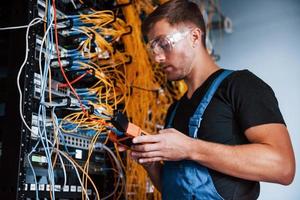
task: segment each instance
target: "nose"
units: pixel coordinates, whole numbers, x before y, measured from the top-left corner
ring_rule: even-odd
[[[153,55],[154,57],[154,61],[157,63],[161,63],[165,62],[166,58],[165,54],[161,52],[162,53],[157,53]]]

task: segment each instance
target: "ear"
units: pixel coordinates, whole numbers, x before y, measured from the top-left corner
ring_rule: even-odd
[[[191,30],[191,36],[193,48],[194,47],[202,44],[202,35],[203,33],[200,28],[195,28]]]

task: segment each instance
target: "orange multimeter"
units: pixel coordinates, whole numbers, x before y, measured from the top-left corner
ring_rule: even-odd
[[[132,144],[132,139],[135,137],[142,135],[149,135],[138,126],[134,124],[129,122],[127,118],[123,113],[119,112],[117,112],[112,119],[111,122],[114,127],[115,128],[110,128],[111,132],[110,131],[109,136],[110,140],[118,144],[127,148],[131,148],[130,147]]]

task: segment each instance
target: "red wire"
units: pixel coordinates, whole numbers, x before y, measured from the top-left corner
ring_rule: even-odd
[[[86,109],[84,108],[82,103],[78,95],[72,85],[69,81],[66,75],[61,62],[60,57],[60,51],[58,45],[58,39],[57,24],[56,11],[55,0],[52,0],[52,4],[54,12],[54,21],[55,37],[55,44],[57,53],[58,63],[60,67],[61,73],[62,71],[63,76],[66,81],[68,86],[69,86],[73,93],[76,97],[77,98],[84,113],[85,114],[87,114]]]
[[[75,79],[70,82],[70,84],[73,84],[80,80],[90,72],[86,71],[85,73],[79,76]],[[60,88],[70,86],[66,83],[61,83],[63,84],[58,84],[59,89]]]
[[[66,81],[68,86],[69,86],[73,93],[76,97],[80,103],[80,107],[82,108],[83,113],[87,115],[90,120],[98,122],[104,125],[107,125],[107,123],[96,119],[90,118],[87,111],[86,110],[83,106],[83,105],[78,95],[70,82],[67,77],[63,68],[60,58],[60,51],[58,45],[58,39],[57,24],[56,11],[55,0],[52,0],[52,4],[54,12],[54,20],[55,38],[55,44],[57,53],[57,57],[59,66],[64,78]],[[89,71],[86,72],[89,73]]]

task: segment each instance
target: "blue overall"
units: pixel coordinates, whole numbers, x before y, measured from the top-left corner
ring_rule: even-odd
[[[165,200],[221,200],[223,199],[218,193],[215,188],[211,177],[209,173],[207,168],[194,161],[188,160],[183,160],[179,161],[165,161],[162,170],[162,199]],[[224,70],[213,82],[198,106],[195,112],[189,121],[189,136],[197,139],[197,133],[200,126],[203,114],[205,110],[213,96],[220,84],[232,71],[228,70]],[[175,107],[171,114],[167,128],[171,128],[171,125],[175,115],[179,102],[178,102]]]

